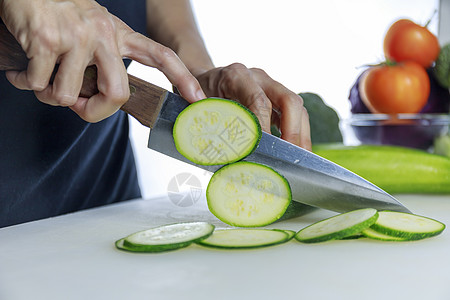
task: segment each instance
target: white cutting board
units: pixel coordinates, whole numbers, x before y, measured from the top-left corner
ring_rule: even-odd
[[[439,236],[424,241],[401,243],[383,242],[366,239],[339,241],[307,245],[293,240],[286,244],[254,250],[215,250],[194,245],[184,249],[160,254],[136,254],[119,251],[114,246],[114,241],[133,232],[158,225],[184,221],[210,221],[220,228],[227,227],[209,213],[203,195],[197,203],[189,207],[180,207],[173,204],[168,197],[146,200],[138,200],[11,227],[0,229],[0,300],[145,299],[262,299],[435,299],[450,300],[450,228]],[[399,200],[415,213],[435,218],[450,226],[450,196],[398,196]],[[302,217],[274,224],[268,227],[296,230],[335,213],[323,210],[316,210]]]

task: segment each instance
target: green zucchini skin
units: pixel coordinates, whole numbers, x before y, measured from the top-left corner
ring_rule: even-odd
[[[396,194],[450,194],[450,158],[445,157],[433,154],[420,150],[395,146],[368,145],[350,146],[326,144],[313,146],[313,152],[354,172],[389,193]]]
[[[139,246],[127,242],[125,238],[124,238],[117,240],[115,243],[116,248],[122,250],[132,252],[153,253],[155,253],[171,251],[187,247],[193,243],[194,242],[187,242],[169,245],[164,245],[156,247],[154,245],[153,247]]]
[[[329,233],[318,233],[317,227],[318,227],[325,222],[333,222],[340,221],[337,223],[343,223],[346,217],[352,214],[357,213],[360,211],[365,211],[368,209],[361,209],[352,211],[334,216],[312,224],[298,231],[295,237],[296,240],[303,243],[315,243],[324,242],[332,240],[339,240],[343,239],[347,237],[356,235],[373,225],[376,221],[378,217],[378,213],[373,208],[373,213],[371,217],[361,222],[354,225],[348,226],[344,226],[339,230]],[[304,237],[303,232],[307,231],[311,231],[312,228],[314,232],[317,231],[314,236]]]
[[[286,242],[290,240],[290,234],[284,230],[269,229],[253,228],[249,229],[249,228],[244,229],[240,228],[235,229],[218,230],[209,238],[198,241],[196,243],[202,246],[213,248],[226,249],[230,250],[249,249],[260,248],[278,245]],[[258,243],[248,242],[247,239],[250,238],[250,241],[254,236],[252,235],[259,233],[265,233],[270,234],[270,232],[276,232],[280,234],[276,239],[272,238],[264,239],[260,240]],[[238,242],[236,242],[235,237],[232,236],[236,233],[238,237],[240,233],[245,233],[249,236],[240,236]],[[230,241],[226,235],[223,239],[222,237],[224,235],[231,234],[232,240]]]
[[[436,220],[427,217],[404,213],[399,212],[387,211],[379,211],[380,218],[369,228],[382,234],[402,239],[409,241],[419,240],[432,237],[438,235],[443,232],[446,226],[442,223]],[[390,224],[389,220],[385,221],[383,219],[384,215],[390,215],[397,219],[402,218],[406,220],[401,226]],[[423,223],[422,228],[428,225],[428,227],[432,226],[434,229],[423,230],[420,232],[412,229],[407,225],[412,224],[416,225],[419,221]]]

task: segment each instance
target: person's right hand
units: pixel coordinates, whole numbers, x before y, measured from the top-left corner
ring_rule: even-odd
[[[129,96],[128,78],[122,59],[126,57],[162,71],[184,98],[192,102],[206,97],[199,84],[173,51],[135,32],[124,23],[94,1],[86,0],[55,1],[50,0],[0,0],[0,16],[9,30],[16,38],[28,56],[29,62],[27,70],[19,72],[15,71],[7,71],[7,78],[18,89],[33,90],[40,101],[52,105],[69,107],[87,122],[97,122],[113,114],[126,102]],[[97,82],[99,93],[88,99],[79,96],[85,68],[90,65],[96,65],[98,72]],[[56,64],[60,66],[54,78],[53,84],[49,84],[51,76]]]

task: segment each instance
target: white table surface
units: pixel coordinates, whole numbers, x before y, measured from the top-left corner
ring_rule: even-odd
[[[185,208],[176,206],[165,197],[154,199],[132,201],[53,218],[0,229],[0,300],[143,299],[377,299],[450,299],[450,228],[437,237],[421,241],[401,243],[376,241],[367,239],[337,241],[315,244],[302,244],[294,240],[281,245],[253,250],[216,250],[193,245],[185,249],[157,254],[137,254],[120,251],[114,248],[114,241],[133,232],[158,225],[184,221],[210,221],[220,228],[227,227],[208,212],[203,197],[195,205]],[[450,196],[405,195],[396,197],[415,213],[435,218],[450,226]],[[274,224],[268,227],[297,230],[313,222],[335,214],[324,210],[316,210],[304,216]]]

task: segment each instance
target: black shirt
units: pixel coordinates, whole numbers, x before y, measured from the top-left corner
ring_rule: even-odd
[[[46,105],[36,99],[33,92],[19,90],[13,87],[6,79],[4,72],[0,73],[0,227],[26,222],[129,199],[140,197],[140,193],[132,150],[128,137],[128,122],[127,115],[121,111],[98,123],[88,123],[84,121],[68,108]],[[135,30],[145,34],[145,1],[97,1]]]

